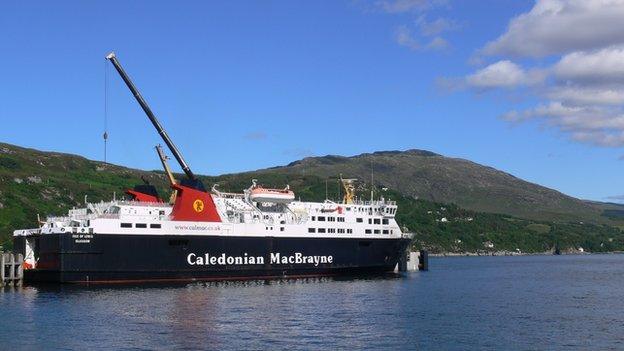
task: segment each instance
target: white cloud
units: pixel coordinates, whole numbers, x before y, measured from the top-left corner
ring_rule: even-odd
[[[268,135],[263,131],[254,131],[246,134],[243,137],[248,140],[263,140],[268,138]]]
[[[447,0],[379,0],[374,3],[376,7],[389,14],[402,15],[397,17],[409,17],[418,16],[410,22],[396,27],[394,34],[394,40],[400,45],[408,48],[412,50],[443,50],[450,47],[449,43],[441,34],[445,32],[457,29],[459,26],[456,22],[448,18],[440,17],[430,21],[427,18],[426,14],[432,9],[446,4]]]
[[[548,128],[556,129],[573,141],[606,147],[624,147],[624,0],[537,0],[531,10],[510,20],[507,30],[495,40],[486,44],[478,57],[482,61],[493,55],[502,56],[499,60],[462,78],[446,79],[447,82],[463,82],[463,87],[479,91],[523,87],[523,94],[536,101],[533,106],[525,109],[514,109],[502,115],[501,119],[515,124],[533,120]],[[544,62],[555,62],[549,66],[544,66]],[[534,60],[544,57],[549,59]]]
[[[619,89],[592,87],[574,86],[555,86],[548,91],[545,95],[548,99],[559,101],[567,105],[585,106],[586,105],[615,105],[624,104],[624,90]]]
[[[427,49],[438,50],[442,50],[446,49],[450,47],[450,45],[447,40],[441,37],[437,36],[432,39],[431,40],[426,46]]]
[[[412,50],[442,50],[448,48],[449,44],[444,38],[437,36],[429,40],[427,44],[422,44],[413,32],[408,26],[403,25],[398,27],[395,32],[395,40],[399,45],[407,47]]]
[[[571,138],[576,141],[592,144],[597,146],[608,147],[619,147],[624,146],[624,133],[621,132],[617,133],[610,133],[602,131],[598,131],[586,132],[582,131],[580,132],[575,132],[571,134]]]
[[[395,34],[395,39],[398,44],[409,48],[413,50],[417,50],[421,48],[420,44],[414,37],[411,31],[407,26],[404,25],[397,28]]]
[[[468,86],[479,89],[508,88],[539,83],[543,78],[539,71],[526,71],[516,64],[508,60],[501,60],[486,67],[466,77],[465,81]]]
[[[538,57],[581,50],[591,50],[624,42],[624,0],[538,0],[530,11],[511,20],[505,33],[495,40],[486,44],[481,53],[487,55],[500,55]]]
[[[559,102],[554,101],[547,104],[541,104],[536,107],[522,111],[511,111],[501,116],[502,119],[511,122],[523,122],[532,119],[539,119],[546,125],[557,128],[564,133],[569,135],[572,140],[607,147],[615,147],[624,146],[624,113],[618,109],[590,106],[567,106]]]
[[[434,5],[440,1],[422,0],[381,0],[376,3],[382,10],[388,13],[394,13],[392,14],[420,11],[422,11]]]
[[[440,17],[432,21],[428,21],[425,15],[421,15],[415,22],[419,28],[420,32],[423,36],[437,36],[441,33],[457,29],[459,26],[456,22],[450,19]]]
[[[571,81],[590,84],[603,84],[613,82],[620,83],[624,82],[624,48],[620,47],[610,47],[591,52],[573,52],[563,56],[559,62],[554,67],[554,73],[558,78]]]

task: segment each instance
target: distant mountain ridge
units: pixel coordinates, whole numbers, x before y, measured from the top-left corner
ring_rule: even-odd
[[[602,214],[605,208],[619,205],[580,200],[549,188],[522,180],[508,173],[464,159],[446,157],[436,153],[424,150],[413,149],[404,151],[384,151],[362,154],[349,157],[333,155],[306,158],[292,162],[285,166],[255,171],[260,173],[265,172],[280,172],[288,174],[312,174],[322,177],[335,177],[342,173],[345,177],[355,177],[366,182],[370,182],[372,161],[373,175],[375,183],[398,191],[405,195],[442,203],[453,203],[463,208],[483,212],[498,213],[536,220],[589,221],[603,223],[611,221]]]

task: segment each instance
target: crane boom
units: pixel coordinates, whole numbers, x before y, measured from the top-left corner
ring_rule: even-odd
[[[151,122],[177,161],[188,178],[195,183],[199,182],[196,177],[188,165],[183,158],[181,154],[160,123],[146,102],[122,67],[114,52],[112,52],[105,57],[111,62],[127,86],[133,94],[135,98],[144,111]]]

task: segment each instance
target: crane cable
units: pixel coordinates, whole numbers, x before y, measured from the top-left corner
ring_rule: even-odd
[[[107,142],[108,138],[107,125],[108,114],[107,107],[107,97],[108,75],[108,66],[106,58],[104,61],[104,131],[103,135],[104,145],[104,162],[106,165],[107,161]]]

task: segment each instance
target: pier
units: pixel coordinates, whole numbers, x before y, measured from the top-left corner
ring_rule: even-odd
[[[395,268],[395,272],[402,272],[423,271],[427,271],[429,266],[428,261],[428,251],[424,250],[413,252],[408,250],[400,259]]]
[[[0,287],[9,286],[21,286],[23,281],[23,255],[19,254],[0,252]]]

